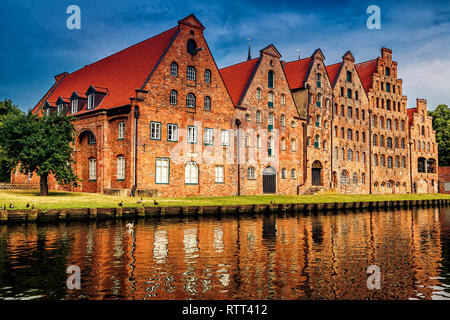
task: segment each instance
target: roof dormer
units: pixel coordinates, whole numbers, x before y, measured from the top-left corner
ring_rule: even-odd
[[[47,101],[43,104],[44,115],[49,116],[56,112],[56,107],[57,106],[53,105]]]
[[[84,107],[87,103],[87,97],[85,94],[74,91],[73,92],[70,98],[71,105],[70,110],[71,108],[71,114],[74,114],[80,112]]]
[[[107,88],[98,87],[90,85],[88,89],[85,94],[86,94],[87,98],[87,110],[91,110],[96,108],[102,101],[108,92]]]
[[[67,113],[69,109],[70,100],[66,98],[59,96],[55,104],[56,104],[56,106],[58,114],[65,113]]]

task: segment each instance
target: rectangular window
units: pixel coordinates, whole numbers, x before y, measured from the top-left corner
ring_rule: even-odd
[[[215,169],[215,182],[218,183],[224,183],[224,166],[216,166]]]
[[[351,71],[347,71],[347,82],[352,82],[352,72]]]
[[[155,179],[156,184],[168,184],[169,182],[169,172],[170,160],[167,158],[156,158],[156,170]]]
[[[88,100],[87,109],[90,110],[88,109],[92,109],[94,108],[95,94],[91,94],[88,96]]]
[[[64,109],[64,106],[65,105],[61,104],[57,106],[57,111],[58,115],[62,114],[62,113]]]
[[[221,130],[221,138],[222,146],[228,146],[230,141],[229,131],[227,130]]]
[[[178,126],[175,124],[168,124],[167,127],[167,140],[170,141],[178,141]]]
[[[117,180],[124,180],[125,178],[125,158],[122,156],[117,158]]]
[[[205,128],[204,131],[204,144],[207,145],[213,145],[214,143],[214,132],[212,128]]]
[[[188,126],[188,143],[197,143],[197,139],[198,135],[197,127],[193,126]]]
[[[89,180],[91,181],[95,181],[96,179],[96,159],[89,159]]]
[[[151,129],[150,136],[151,140],[161,140],[161,123],[159,122],[151,122],[150,129]]]
[[[125,132],[125,122],[119,122],[118,125],[118,139],[122,140],[123,138],[124,140]]]
[[[385,70],[385,74],[386,76],[390,76],[390,68],[386,67]]]
[[[74,114],[78,112],[78,99],[74,99],[76,100],[72,100],[71,105],[71,113]]]

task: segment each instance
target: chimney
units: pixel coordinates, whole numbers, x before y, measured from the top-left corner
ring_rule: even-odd
[[[66,72],[64,72],[60,74],[54,76],[56,82],[58,82],[63,79],[63,78],[67,75],[69,74]]]

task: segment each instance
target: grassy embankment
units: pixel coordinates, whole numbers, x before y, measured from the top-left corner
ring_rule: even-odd
[[[436,194],[401,194],[379,195],[347,195],[331,193],[313,195],[288,196],[278,195],[211,197],[189,197],[155,198],[159,206],[198,206],[221,205],[265,204],[267,204],[274,200],[276,204],[288,203],[308,203],[370,201],[409,200],[436,199],[450,199],[450,195]],[[98,194],[62,192],[51,192],[49,197],[41,197],[37,191],[6,191],[0,190],[0,208],[5,204],[7,208],[11,202],[16,209],[25,209],[27,203],[34,204],[35,209],[56,209],[79,208],[110,208],[117,207],[122,200],[124,201],[124,207],[149,206],[154,206],[153,202],[153,198],[144,198],[143,203],[137,203],[139,198],[111,196]]]

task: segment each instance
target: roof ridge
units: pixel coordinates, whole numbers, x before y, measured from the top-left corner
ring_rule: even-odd
[[[152,37],[143,40],[118,51],[100,59],[95,61],[80,68],[72,72],[68,73],[68,75],[72,75],[74,73],[84,69],[100,62],[104,60],[114,56],[124,51],[139,45],[145,42],[155,38],[171,31],[178,28],[178,26],[175,26],[160,33]]]
[[[360,65],[371,62],[374,62],[378,59],[376,58],[373,59],[357,63],[354,64],[356,65]]]
[[[236,66],[246,63],[250,62],[256,59],[258,59],[261,57],[257,57],[253,58],[253,59],[240,62],[236,63],[232,65],[227,66],[219,69],[219,71],[230,68]]]

